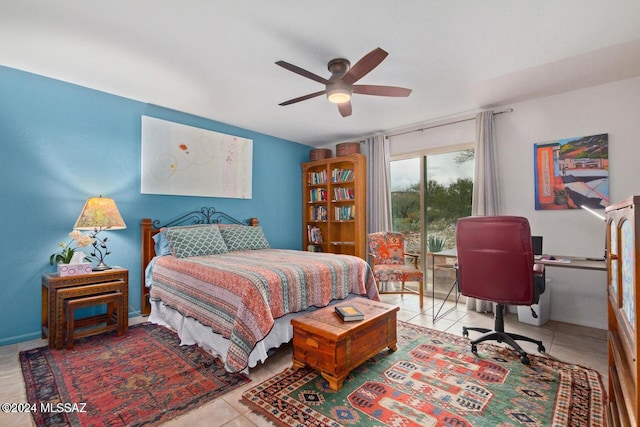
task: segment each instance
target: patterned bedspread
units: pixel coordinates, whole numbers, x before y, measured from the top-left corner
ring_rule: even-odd
[[[269,333],[276,319],[288,313],[303,311],[311,307],[322,307],[328,305],[332,299],[344,299],[351,293],[378,300],[379,296],[369,267],[362,259],[352,256],[279,249],[264,249],[179,259],[172,256],[164,256],[157,259],[153,267],[150,297],[159,300],[186,315],[194,318],[231,341],[224,367],[231,372],[241,371],[247,366],[249,354],[257,343]]]

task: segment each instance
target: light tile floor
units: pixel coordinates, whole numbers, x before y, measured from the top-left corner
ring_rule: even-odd
[[[600,372],[604,385],[607,381],[607,356],[606,331],[592,328],[551,321],[542,326],[535,326],[518,322],[516,314],[507,314],[505,319],[507,331],[535,337],[543,341],[548,356],[559,360],[592,368]],[[185,415],[164,424],[166,426],[212,427],[219,426],[270,426],[274,425],[261,416],[253,413],[239,401],[245,390],[278,373],[291,365],[291,345],[284,345],[264,364],[250,370],[251,383],[205,405]],[[434,323],[432,319],[432,306],[430,298],[425,297],[424,308],[420,311],[417,296],[381,295],[381,301],[399,305],[398,319],[404,321],[458,335],[462,335],[462,325],[493,328],[493,314],[484,314],[467,311],[463,303],[459,303],[456,308]],[[40,339],[21,343],[0,347],[0,402],[19,403],[26,402],[26,394],[18,357],[20,351],[46,345],[46,341]],[[12,414],[0,413],[0,426],[31,426],[35,424],[29,414]],[[538,351],[535,344],[523,343],[523,348],[528,352],[534,354]],[[130,324],[147,321],[145,318],[132,318]],[[445,303],[445,311],[454,304]],[[472,339],[478,333],[470,332]]]

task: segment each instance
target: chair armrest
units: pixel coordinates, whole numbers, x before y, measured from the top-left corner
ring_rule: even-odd
[[[410,257],[412,258],[411,262],[417,270],[418,268],[418,260],[420,255],[418,254],[406,253],[405,251],[404,256]]]
[[[544,293],[546,289],[545,276],[545,266],[542,264],[534,264],[533,267],[534,291],[534,303],[537,304],[539,303],[540,295]]]
[[[544,273],[545,269],[545,268],[544,264],[534,264],[533,267],[533,271],[534,275],[541,275]]]

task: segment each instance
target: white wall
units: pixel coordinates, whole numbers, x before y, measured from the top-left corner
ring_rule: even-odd
[[[536,211],[534,205],[533,160],[533,145],[537,143],[567,138],[605,133],[609,133],[610,191],[611,203],[640,192],[640,77],[507,106],[494,107],[495,112],[511,106],[514,112],[495,116],[499,157],[501,205],[502,214],[524,216],[529,219],[533,234],[544,236],[544,253],[595,257],[604,255],[604,223],[584,210],[552,211]],[[549,267],[546,276],[551,279],[547,289],[552,293],[550,319],[599,328],[606,329],[606,273]],[[475,138],[475,122],[471,121],[390,138],[392,156],[442,146],[469,142]]]

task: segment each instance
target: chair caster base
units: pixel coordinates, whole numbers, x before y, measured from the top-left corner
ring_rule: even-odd
[[[515,340],[524,340],[536,344],[538,352],[543,353],[547,352],[541,341],[535,340],[518,334],[502,332],[497,332],[490,329],[469,327],[463,326],[462,334],[465,338],[469,336],[469,330],[477,331],[483,333],[483,335],[470,342],[472,353],[477,354],[478,349],[477,344],[485,341],[494,340],[500,343],[506,343],[519,354],[521,362],[525,365],[530,365],[531,361],[526,352],[517,344]]]

